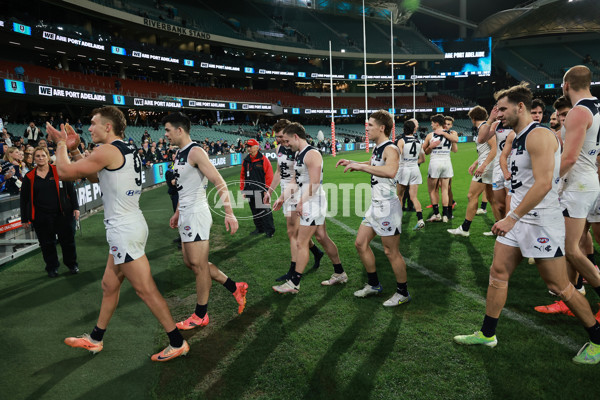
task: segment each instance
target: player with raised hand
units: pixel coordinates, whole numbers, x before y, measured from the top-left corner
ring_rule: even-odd
[[[238,313],[242,313],[246,303],[247,283],[234,281],[229,278],[213,264],[208,261],[210,229],[212,225],[212,218],[206,195],[207,180],[215,185],[224,208],[225,217],[224,222],[227,231],[233,235],[238,229],[238,222],[233,212],[226,184],[202,147],[190,139],[191,122],[187,116],[179,111],[165,116],[162,121],[165,127],[165,135],[168,141],[179,148],[174,163],[174,174],[179,197],[177,209],[170,220],[170,228],[179,229],[182,245],[183,258],[186,265],[196,275],[196,286],[197,302],[194,313],[184,321],[177,323],[178,329],[187,330],[202,326],[206,326],[209,322],[207,308],[212,280],[219,282],[232,293],[238,304]]]
[[[407,280],[406,265],[399,249],[402,218],[402,207],[400,198],[397,196],[395,178],[397,174],[399,162],[399,149],[389,139],[393,124],[393,118],[387,111],[379,110],[371,115],[368,121],[368,135],[376,144],[370,161],[358,162],[342,159],[337,162],[336,166],[345,166],[344,172],[355,171],[361,171],[371,174],[372,201],[358,230],[355,245],[367,273],[367,282],[363,288],[353,293],[357,297],[364,297],[381,293],[383,289],[379,281],[376,269],[376,260],[369,243],[377,236],[381,236],[384,251],[391,265],[397,281],[397,289],[393,296],[382,304],[387,307],[396,306],[409,302],[411,298],[407,288]],[[414,123],[410,122],[408,126],[413,128],[411,134],[414,129]]]
[[[123,140],[126,126],[126,121],[122,112],[117,107],[109,106],[93,110],[89,131],[93,142],[99,145],[90,156],[83,158],[77,149],[78,141],[71,129],[63,127],[58,131],[47,124],[48,137],[57,144],[56,153],[56,164],[60,178],[64,180],[75,180],[86,177],[93,182],[99,182],[102,193],[107,240],[109,244],[110,252],[102,281],[103,295],[98,321],[91,334],[66,338],[65,343],[70,346],[84,348],[95,353],[103,350],[103,336],[118,303],[120,289],[124,279],[128,279],[138,295],[146,304],[164,328],[169,338],[169,346],[150,358],[154,361],[167,361],[188,353],[189,346],[177,328],[164,299],[158,290],[151,274],[149,262],[144,253],[148,232],[148,228],[139,206],[139,199],[142,189],[142,165],[134,146],[126,144]],[[69,152],[77,161],[72,163],[69,158]]]

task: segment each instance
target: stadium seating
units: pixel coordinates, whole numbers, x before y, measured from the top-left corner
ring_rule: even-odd
[[[355,15],[337,15],[329,13],[325,14],[306,8],[283,6],[273,7],[262,2],[229,0],[207,3],[197,2],[192,6],[187,3],[172,1],[158,8],[151,6],[140,0],[110,3],[103,0],[94,0],[101,4],[119,8],[137,15],[143,15],[156,20],[163,20],[173,24],[185,26],[223,36],[258,41],[264,43],[304,48],[327,49],[330,39],[334,50],[345,49],[349,51],[362,52],[363,48],[362,29],[362,19]],[[396,26],[394,35],[397,39],[394,44],[395,50],[398,54],[440,54],[439,50],[428,40],[412,27]],[[380,19],[368,18],[367,31],[367,52],[372,53],[390,53],[389,24]]]
[[[272,90],[246,90],[231,88],[197,87],[173,83],[155,82],[127,79],[120,79],[121,85],[121,93],[126,95],[155,98],[161,96],[182,97],[204,99],[259,102],[277,104],[287,107],[318,108],[330,108],[330,100],[328,96],[323,97],[305,96],[297,95],[287,92]],[[0,61],[0,77],[14,78],[14,67],[21,65],[25,68],[24,80],[32,82],[45,84],[72,89],[103,93],[115,93],[114,84],[115,77],[106,77],[95,75],[87,75],[79,72],[60,70],[55,70],[39,66],[8,61]],[[442,107],[457,106],[463,104],[462,100],[446,94],[433,96],[429,100],[423,95],[417,96],[416,103],[418,107]],[[357,94],[356,97],[335,97],[335,108],[364,108],[364,96]],[[375,97],[369,97],[369,108],[382,108],[386,109],[391,107],[391,97],[387,96]],[[396,96],[395,104],[397,108],[412,108],[412,97],[402,96]]]

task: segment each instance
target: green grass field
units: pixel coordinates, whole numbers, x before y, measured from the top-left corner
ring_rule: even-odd
[[[535,268],[523,262],[511,279],[508,301],[498,327],[499,345],[495,348],[465,348],[454,344],[451,337],[480,329],[495,239],[480,235],[493,224],[492,214],[475,217],[469,238],[451,237],[445,229],[458,226],[463,221],[470,178],[466,170],[475,157],[475,145],[463,143],[453,158],[454,172],[455,219],[450,224],[428,224],[422,232],[412,232],[417,215],[405,212],[400,249],[408,264],[408,283],[413,302],[390,310],[381,305],[395,291],[395,279],[377,238],[373,243],[384,294],[360,300],[351,294],[366,283],[366,275],[354,248],[355,231],[361,222],[361,216],[339,214],[327,222],[329,234],[336,244],[350,280],[343,286],[321,287],[319,283],[334,271],[326,256],[319,270],[306,272],[299,295],[278,295],[271,290],[274,280],[289,267],[289,247],[282,213],[275,213],[276,235],[271,239],[248,236],[254,228],[250,220],[240,218],[240,230],[232,237],[225,231],[221,217],[215,215],[209,259],[235,280],[250,283],[246,311],[238,317],[236,301],[222,285],[213,284],[209,305],[210,325],[184,333],[192,348],[188,356],[163,364],[152,363],[149,357],[169,342],[157,322],[126,281],[122,288],[120,303],[105,336],[103,352],[95,355],[62,344],[64,337],[90,332],[96,321],[102,295],[100,283],[108,253],[101,212],[83,221],[83,235],[77,234],[81,274],[72,277],[61,266],[59,279],[47,279],[39,251],[0,269],[0,399],[292,399],[523,399],[556,398],[598,399],[593,393],[600,367],[578,366],[570,361],[588,336],[574,317],[539,315],[532,307],[553,302]],[[172,240],[177,232],[168,228],[171,207],[165,186],[144,193],[140,202],[151,232],[146,249],[156,282],[167,299],[176,321],[187,317],[195,308],[195,281]],[[325,157],[325,181],[329,183],[369,183],[369,175],[356,172],[347,175],[334,167],[336,159]],[[355,194],[352,190],[347,198],[337,197],[339,211],[346,204],[354,211]],[[239,168],[221,171],[228,181],[239,179]],[[587,296],[596,312],[598,298],[589,286]],[[357,152],[342,156],[366,161],[368,154]],[[423,183],[419,196],[424,206],[430,203]],[[239,217],[250,215],[249,206],[236,212]]]

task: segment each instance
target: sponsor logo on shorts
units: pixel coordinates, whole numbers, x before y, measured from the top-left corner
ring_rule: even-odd
[[[115,252],[119,250],[118,249],[116,246],[112,246],[111,249],[111,251]]]
[[[550,240],[549,238],[545,237],[539,237],[541,238],[537,238],[537,241],[542,244],[548,243]]]
[[[387,227],[388,225],[389,227],[390,223],[391,222],[386,221],[382,222],[382,225]]]
[[[186,226],[185,225],[184,230],[188,231],[192,228],[190,226]]]
[[[533,247],[541,252],[543,251],[547,252],[551,252],[552,250],[552,246],[550,245],[546,246],[533,246]]]

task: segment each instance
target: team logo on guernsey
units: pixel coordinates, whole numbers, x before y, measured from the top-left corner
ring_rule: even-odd
[[[192,228],[190,226],[186,226],[185,225],[184,230],[188,231]]]
[[[542,244],[548,243],[550,240],[550,239],[545,237],[541,237],[537,239],[538,242]]]
[[[116,246],[112,246],[111,249],[111,251],[115,252],[119,250],[118,249]]]

